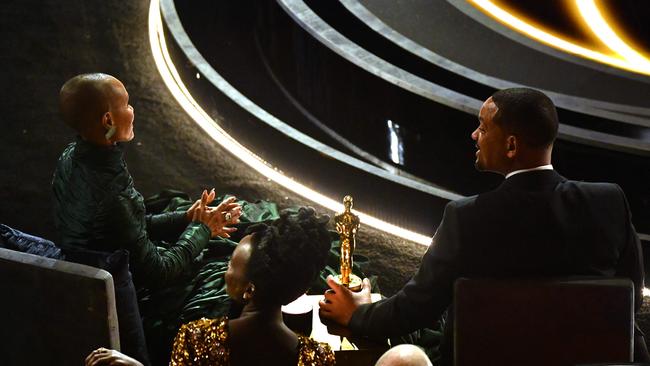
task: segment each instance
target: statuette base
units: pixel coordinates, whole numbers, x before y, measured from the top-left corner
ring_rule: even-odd
[[[361,278],[353,274],[350,274],[349,279],[350,277],[350,283],[345,287],[348,287],[351,291],[356,292],[357,292],[361,291],[363,287],[363,283]],[[340,274],[334,277],[334,278],[337,283],[341,285],[343,285],[341,281],[341,276]]]

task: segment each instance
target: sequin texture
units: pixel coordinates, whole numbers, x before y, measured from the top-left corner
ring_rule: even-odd
[[[203,318],[183,325],[178,332],[174,342],[170,364],[172,366],[197,365],[197,366],[208,365],[229,365],[229,350],[226,345],[228,335],[227,330],[227,318],[212,319]]]
[[[320,343],[308,337],[299,335],[299,346],[298,344],[299,351],[298,366],[322,366],[335,365],[335,356],[329,345],[325,343]]]
[[[216,319],[202,319],[185,324],[181,327],[174,341],[170,366],[178,366],[195,365],[199,366],[216,365],[229,365],[230,359],[230,351],[227,345],[228,339],[228,319],[224,317]],[[308,337],[298,335],[299,340],[298,349],[298,366],[328,366],[336,364],[334,354],[329,345],[325,343],[320,343]]]

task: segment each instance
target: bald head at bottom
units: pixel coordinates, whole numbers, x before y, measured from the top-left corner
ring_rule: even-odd
[[[376,366],[431,366],[432,364],[426,354],[418,346],[404,344],[393,347],[381,356],[375,365]]]

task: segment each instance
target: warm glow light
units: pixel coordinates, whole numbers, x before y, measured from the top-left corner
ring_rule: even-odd
[[[643,297],[646,297],[650,296],[650,289],[649,289],[646,287],[644,287],[642,291]]]
[[[152,52],[156,66],[164,82],[171,93],[181,106],[190,116],[209,136],[243,162],[264,176],[285,187],[297,194],[334,212],[340,212],[344,209],[343,204],[303,185],[284,175],[238,142],[225,131],[199,106],[183,83],[169,55],[166,45],[158,0],[151,0],[149,14],[149,35]],[[429,245],[431,241],[430,237],[394,225],[359,211],[354,210],[364,224],[423,245]]]
[[[589,27],[593,32],[607,47],[616,52],[630,63],[638,65],[639,68],[650,70],[650,61],[633,49],[625,42],[620,38],[607,22],[598,8],[594,0],[575,0],[580,14]]]
[[[468,0],[499,21],[528,36],[545,44],[579,56],[630,71],[650,75],[650,66],[649,62],[621,40],[607,23],[592,0],[581,1],[577,0],[577,5],[586,11],[585,16],[582,9],[580,12],[589,26],[602,41],[616,53],[618,57],[611,56],[582,47],[544,31],[509,13],[489,0]],[[644,61],[640,62],[639,56]]]

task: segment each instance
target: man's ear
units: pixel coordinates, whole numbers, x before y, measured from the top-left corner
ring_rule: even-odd
[[[507,137],[506,144],[506,153],[507,157],[511,159],[515,157],[517,153],[518,143],[516,136],[512,135],[511,135]]]

